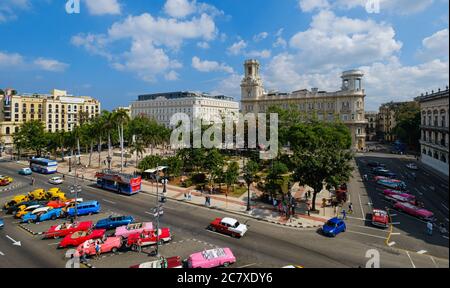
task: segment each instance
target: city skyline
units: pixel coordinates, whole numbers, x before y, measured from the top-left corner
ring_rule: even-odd
[[[380,1],[380,13],[365,10],[365,1],[314,1],[302,0],[276,1],[225,1],[190,1],[184,0],[138,1],[108,0],[98,1],[82,0],[80,14],[67,14],[64,3],[52,1],[5,0],[0,5],[0,32],[5,40],[0,51],[0,86],[16,88],[19,92],[46,93],[54,88],[60,88],[76,95],[89,95],[100,100],[110,110],[118,106],[128,105],[140,94],[175,91],[199,91],[231,96],[240,101],[240,84],[243,74],[242,60],[256,57],[264,67],[261,73],[266,89],[285,92],[316,87],[321,90],[334,91],[339,89],[339,75],[343,70],[360,69],[366,74],[366,110],[378,110],[378,105],[392,100],[401,101],[410,100],[424,92],[448,86],[448,1]]]

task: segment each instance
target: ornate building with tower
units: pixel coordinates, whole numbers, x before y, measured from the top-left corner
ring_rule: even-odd
[[[265,92],[260,74],[260,63],[256,60],[247,60],[244,64],[245,72],[245,76],[241,84],[241,91],[242,111],[245,113],[259,113],[266,112],[269,107],[276,106],[286,109],[294,107],[308,115],[316,115],[319,120],[326,121],[334,121],[338,119],[349,127],[352,136],[353,150],[358,151],[365,149],[366,134],[365,130],[368,123],[365,117],[365,91],[363,87],[363,72],[359,70],[353,70],[342,72],[342,85],[341,90],[334,92],[319,91],[317,88],[298,90],[290,93],[270,92]]]

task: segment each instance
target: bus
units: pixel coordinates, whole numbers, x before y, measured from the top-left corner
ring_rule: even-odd
[[[57,161],[43,158],[33,158],[29,161],[30,163],[30,169],[35,172],[43,174],[53,174],[57,172]]]
[[[135,175],[122,173],[111,170],[106,169],[101,172],[96,172],[97,186],[101,188],[122,194],[129,195],[133,195],[139,193],[141,190],[142,180],[141,176],[137,176]]]

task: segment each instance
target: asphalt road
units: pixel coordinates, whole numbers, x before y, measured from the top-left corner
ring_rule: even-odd
[[[347,232],[335,238],[325,238],[314,229],[301,230],[283,227],[249,218],[232,215],[206,208],[169,200],[164,207],[165,212],[160,225],[171,228],[178,242],[173,248],[162,248],[162,255],[169,256],[178,249],[184,255],[197,252],[198,242],[220,247],[230,247],[239,260],[234,267],[267,268],[280,267],[290,264],[301,265],[308,268],[365,267],[368,260],[365,255],[374,248],[380,255],[380,267],[449,267],[448,260],[409,252],[383,245],[387,233],[362,225],[350,224]],[[17,220],[7,215],[5,221],[6,227],[0,234],[0,267],[65,267],[64,250],[57,250],[54,241],[43,241],[40,236],[32,236],[16,224]],[[82,196],[86,200],[97,200],[101,202],[105,217],[109,213],[132,215],[140,221],[154,221],[149,212],[156,204],[156,198],[150,195],[143,193],[129,197],[101,190],[91,186],[90,182],[84,182]],[[247,235],[240,240],[207,231],[206,227],[214,217],[232,216],[251,226]],[[0,174],[12,175],[18,183],[22,183],[22,188],[7,192],[0,192],[0,202],[3,203],[13,195],[32,191],[28,178],[17,175],[18,166],[14,163],[0,163]],[[96,267],[128,267],[131,260],[141,264],[142,257],[126,251],[122,254],[100,259],[94,262]],[[50,188],[47,180],[50,176],[36,175],[35,187]],[[70,180],[66,176],[66,183],[60,187],[67,192]],[[15,246],[10,238],[21,242],[21,246]],[[190,246],[194,238],[197,246]]]

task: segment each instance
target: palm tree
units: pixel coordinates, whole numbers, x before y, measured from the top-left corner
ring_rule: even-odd
[[[131,144],[130,148],[130,152],[133,154],[136,153],[136,161],[135,166],[137,169],[139,162],[138,164],[139,159],[139,155],[142,157],[145,152],[145,144],[140,141],[135,141]]]
[[[119,136],[120,145],[121,153],[121,171],[123,171],[124,145],[124,124],[126,124],[130,119],[126,110],[122,109],[118,109],[113,115],[113,120],[116,125],[117,125]]]
[[[105,134],[107,134],[108,144],[108,167],[110,170],[111,166],[111,161],[110,163],[111,155],[111,134],[113,130],[115,125],[114,120],[114,114],[108,111],[104,110],[105,111],[102,111],[101,117],[102,129]],[[100,164],[100,158],[99,160],[99,166]],[[99,153],[99,158],[100,156],[100,151]]]

